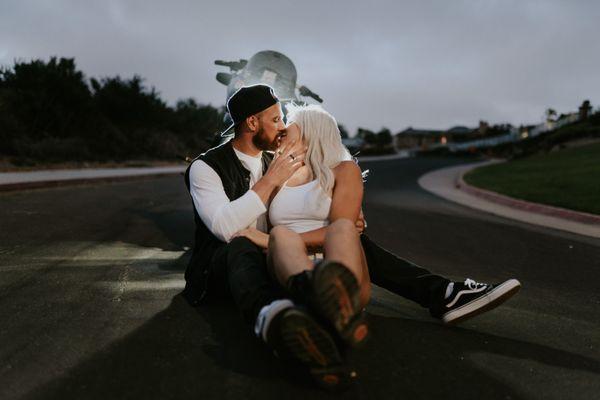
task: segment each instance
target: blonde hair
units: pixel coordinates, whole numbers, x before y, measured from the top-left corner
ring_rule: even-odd
[[[317,105],[307,105],[301,106],[292,103],[286,107],[287,113],[287,120],[289,124],[296,123],[300,129],[301,139],[304,140],[308,148],[305,159],[305,163],[310,167],[314,179],[318,180],[319,184],[325,193],[332,195],[335,178],[332,169],[336,167],[340,162],[353,159],[346,147],[342,144],[340,132],[335,118],[321,107]]]

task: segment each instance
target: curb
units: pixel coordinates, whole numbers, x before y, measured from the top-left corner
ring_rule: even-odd
[[[79,185],[116,182],[135,180],[148,179],[173,175],[182,174],[186,169],[182,167],[181,171],[171,171],[139,173],[128,175],[117,175],[77,177],[69,177],[61,179],[33,180],[26,179],[21,181],[17,180],[12,182],[0,183],[0,193],[24,190],[30,190],[48,188],[54,188],[75,185]],[[406,157],[405,153],[397,153],[392,155],[359,157],[359,162],[387,161]],[[32,172],[39,172],[37,171],[27,171],[27,173]],[[8,172],[10,175],[12,172]]]
[[[474,196],[505,206],[524,211],[563,219],[591,225],[600,225],[600,216],[583,212],[566,209],[527,201],[514,198],[488,190],[479,188],[468,184],[463,179],[464,175],[481,166],[474,166],[473,168],[463,171],[457,179],[456,186],[459,189]]]
[[[397,153],[384,155],[374,156],[360,156],[356,157],[359,163],[362,162],[368,162],[387,161],[400,159],[409,157],[409,154],[405,152],[399,152]]]
[[[116,182],[148,179],[181,174],[181,172],[164,172],[160,173],[154,173],[125,176],[114,176],[90,178],[80,178],[56,180],[43,181],[21,182],[4,184],[0,184],[0,192],[6,192],[37,189],[62,187],[66,186]]]
[[[590,214],[533,203],[511,198],[497,193],[473,187],[464,183],[463,174],[478,167],[499,161],[486,161],[488,162],[471,163],[441,168],[427,172],[418,179],[419,186],[424,190],[443,199],[463,206],[507,219],[535,226],[540,226],[560,231],[568,232],[583,236],[600,239],[600,223],[587,219]],[[587,223],[581,222],[575,215],[585,214]],[[554,209],[548,213],[540,213],[541,209]],[[597,215],[591,215],[594,221]],[[516,204],[523,206],[518,208]]]

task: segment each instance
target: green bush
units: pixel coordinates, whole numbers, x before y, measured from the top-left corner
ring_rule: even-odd
[[[207,149],[215,134],[223,128],[224,109],[196,103],[194,99],[180,100],[174,108],[167,105],[154,88],[146,88],[141,77],[136,75],[130,79],[123,79],[119,76],[88,80],[83,73],[77,69],[74,59],[52,57],[49,61],[37,60],[26,62],[17,61],[11,68],[3,67],[0,72],[0,157],[7,157],[21,164],[73,161],[121,161],[133,158],[160,159],[166,160],[185,155],[194,155]]]

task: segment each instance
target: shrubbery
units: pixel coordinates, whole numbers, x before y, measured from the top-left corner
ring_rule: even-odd
[[[0,157],[9,158],[16,164],[28,164],[71,161],[121,161],[131,159],[174,159],[178,156],[196,154],[208,148],[216,133],[223,128],[223,109],[199,104],[193,99],[181,100],[173,108],[167,105],[154,88],[145,88],[142,77],[136,76],[130,79],[115,77],[87,80],[84,74],[76,68],[74,59],[52,57],[48,62],[40,60],[25,62],[16,62],[13,67],[0,69]]]
[[[519,158],[528,157],[534,154],[542,152],[549,152],[558,147],[564,146],[568,142],[583,139],[596,139],[600,138],[600,110],[589,116],[587,119],[569,124],[554,130],[545,132],[537,136],[516,142],[501,144],[487,149],[486,153],[491,156],[506,158]]]

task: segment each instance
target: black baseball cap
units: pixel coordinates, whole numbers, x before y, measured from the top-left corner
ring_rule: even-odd
[[[257,85],[245,86],[240,88],[231,96],[227,102],[227,110],[233,122],[226,130],[221,133],[221,136],[227,136],[231,135],[230,131],[238,124],[242,122],[247,118],[262,111],[279,102],[279,100],[270,86],[262,84],[255,84]]]

